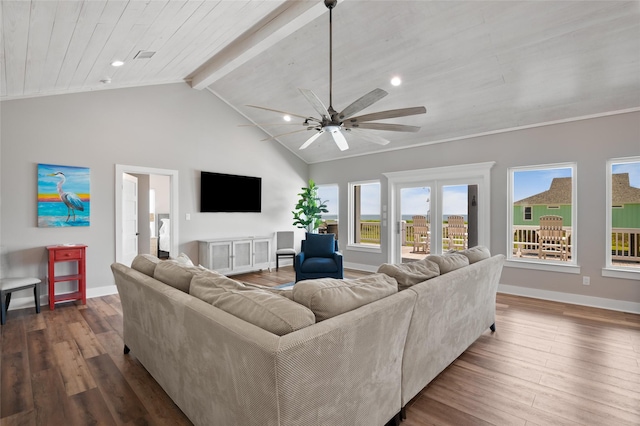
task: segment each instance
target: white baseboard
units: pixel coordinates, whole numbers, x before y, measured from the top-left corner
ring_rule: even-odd
[[[32,308],[34,307],[34,300],[32,291],[28,290],[29,296],[17,298],[12,297],[9,308],[9,311],[17,309]],[[117,288],[115,284],[113,285],[105,286],[94,288],[87,288],[87,298],[100,297],[113,294],[117,294]],[[48,294],[41,294],[40,301],[41,306],[48,305]]]
[[[352,263],[348,262],[343,264],[344,268],[358,270],[375,273],[377,271],[378,267],[378,266],[362,264]]]
[[[499,284],[497,292],[501,293],[534,298],[571,304],[598,308],[637,314],[640,314],[640,303],[635,302],[625,301],[596,297],[567,293],[544,290],[505,284]]]

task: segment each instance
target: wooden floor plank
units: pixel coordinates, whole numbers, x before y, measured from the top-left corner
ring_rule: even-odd
[[[36,424],[41,425],[45,424],[52,425],[78,425],[82,424],[78,415],[67,394],[64,383],[59,371],[54,368],[39,371],[32,375],[32,379],[35,409],[34,411]]]
[[[124,424],[131,422],[136,423],[143,419],[148,419],[148,412],[136,394],[131,388],[126,380],[114,364],[108,354],[103,354],[87,360],[91,372],[95,378],[110,410],[117,422]]]
[[[99,388],[94,388],[74,395],[70,398],[75,409],[78,414],[79,424],[84,425],[102,425],[106,426],[117,425],[105,401]]]
[[[30,370],[31,374],[44,370],[52,368],[56,366],[56,361],[54,356],[53,349],[44,330],[35,330],[27,333],[27,341],[30,366]]]
[[[60,372],[63,379],[66,391],[69,396],[94,388],[97,386],[87,367],[87,364],[76,344],[72,339],[68,341],[58,342],[53,345],[53,349]]]
[[[496,306],[496,333],[486,332],[450,366],[417,395],[406,408],[407,418],[401,426],[483,425],[571,426],[582,425],[640,425],[640,315],[624,313],[509,295],[498,294]],[[89,300],[85,306],[75,302],[57,304],[53,312],[45,305],[38,316],[32,308],[11,311],[1,333],[0,381],[1,385],[0,426],[62,424],[71,426],[92,424],[117,425],[137,424],[177,426],[192,425],[136,358],[134,352],[124,355],[122,335],[122,304],[117,294]],[[290,265],[277,270],[233,276],[239,281],[269,286],[273,286],[293,281],[295,273]],[[346,279],[367,276],[369,272],[345,270]]]
[[[29,371],[28,357],[26,351],[21,352],[13,352],[2,355],[0,382],[0,394],[2,397],[0,403],[0,417],[7,417],[25,411],[33,410],[33,396]]]

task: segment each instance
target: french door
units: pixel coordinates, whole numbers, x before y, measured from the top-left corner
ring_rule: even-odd
[[[439,254],[452,249],[458,250],[479,245],[490,246],[490,222],[489,218],[490,206],[490,169],[494,163],[476,164],[390,173],[385,174],[389,180],[389,210],[390,214],[389,239],[389,262],[394,263],[407,262],[420,259],[429,254]],[[427,223],[427,233],[420,225],[421,216],[425,216]],[[456,219],[460,221],[462,229],[454,232]]]

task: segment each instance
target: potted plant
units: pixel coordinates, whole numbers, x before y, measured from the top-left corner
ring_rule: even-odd
[[[321,213],[329,213],[325,201],[323,202],[318,196],[318,188],[313,180],[309,180],[309,186],[305,188],[302,188],[302,192],[298,194],[300,198],[293,211],[294,219],[293,225],[307,230],[307,232],[312,233],[322,224]]]

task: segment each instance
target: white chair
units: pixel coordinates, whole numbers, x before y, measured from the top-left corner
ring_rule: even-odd
[[[34,293],[36,313],[40,313],[40,293],[38,284],[42,281],[37,278],[4,278],[0,280],[0,297],[1,311],[0,322],[3,326],[6,321],[6,317],[10,302],[12,292],[30,288],[33,288]]]
[[[294,259],[296,255],[296,251],[294,247],[294,231],[277,231],[276,234],[277,243],[276,250],[276,271],[279,267],[279,257],[290,257]]]

